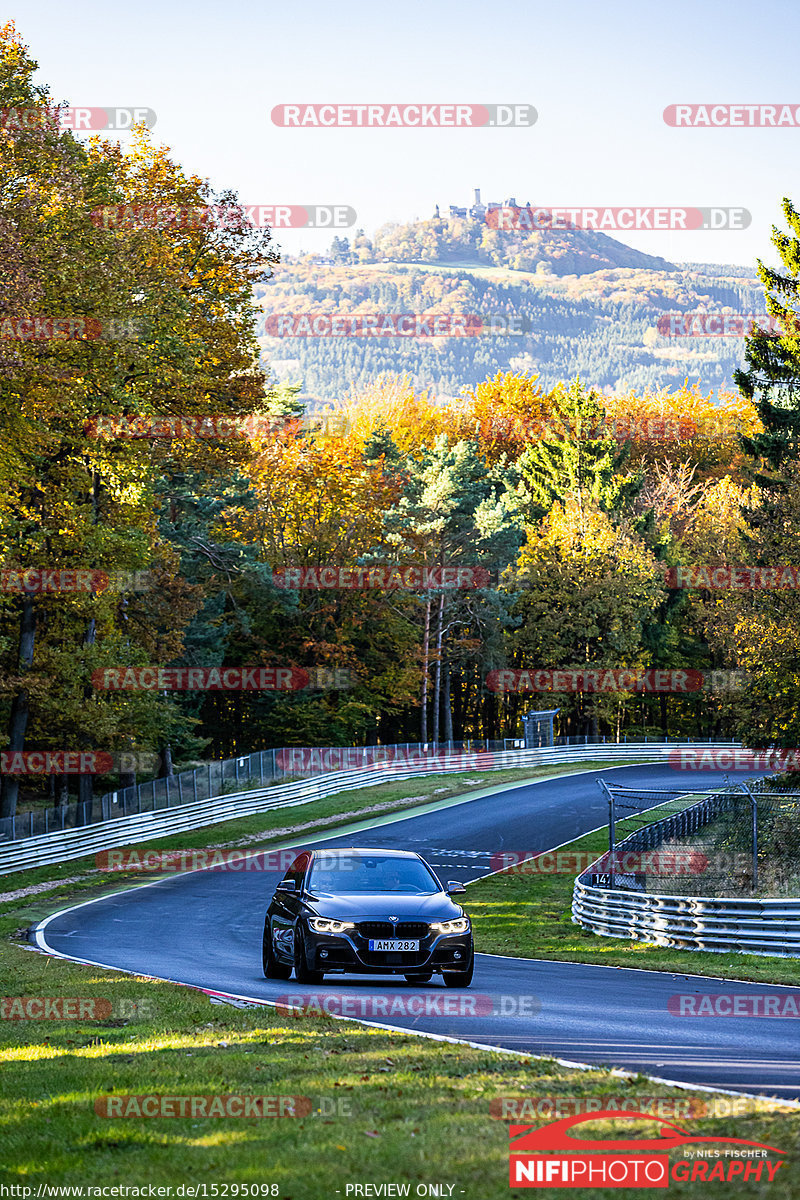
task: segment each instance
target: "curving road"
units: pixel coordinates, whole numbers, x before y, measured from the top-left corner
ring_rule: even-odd
[[[468,991],[445,989],[437,976],[424,988],[388,979],[330,976],[321,987],[265,980],[261,970],[261,935],[265,908],[281,872],[202,871],[174,876],[57,913],[37,926],[36,939],[42,949],[77,960],[157,977],[262,1003],[301,996],[333,1013],[401,1029],[586,1063],[625,1067],[671,1081],[800,1100],[800,1021],[763,1017],[679,1017],[668,1010],[669,996],[691,993],[782,996],[793,989],[663,973],[477,954],[474,982]],[[519,785],[465,802],[446,801],[435,811],[365,822],[348,833],[306,841],[302,846],[381,846],[419,851],[443,879],[473,880],[492,871],[491,855],[500,850],[547,851],[607,822],[607,803],[596,783],[601,771],[586,772]],[[601,772],[628,786],[671,787],[676,773],[663,765],[636,765]],[[722,784],[723,775],[705,771],[681,777],[704,788]]]

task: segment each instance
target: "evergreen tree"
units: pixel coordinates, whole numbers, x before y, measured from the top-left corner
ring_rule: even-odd
[[[762,488],[780,487],[780,472],[785,461],[800,459],[800,215],[787,197],[783,199],[783,211],[791,233],[786,233],[773,226],[772,241],[785,270],[773,270],[758,259],[758,273],[764,288],[768,313],[780,320],[783,332],[773,332],[755,328],[745,341],[746,369],[735,371],[734,380],[744,396],[753,403],[764,428],[763,432],[741,440],[749,455],[762,460],[770,474],[756,471],[754,477]]]
[[[585,497],[604,512],[617,511],[632,500],[641,488],[643,480],[642,472],[624,474],[623,470],[630,457],[630,448],[626,442],[621,447],[603,433],[604,409],[595,390],[587,390],[577,378],[567,389],[561,386],[554,389],[551,416],[541,439],[532,442],[519,460],[527,502],[527,516],[532,523],[541,520],[551,509],[555,502],[564,502],[568,496]]]

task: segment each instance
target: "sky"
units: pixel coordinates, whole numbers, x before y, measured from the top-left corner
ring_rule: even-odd
[[[434,205],[469,204],[478,186],[484,201],[514,198],[537,205],[744,208],[753,218],[747,229],[646,231],[612,234],[637,249],[678,262],[754,264],[757,257],[772,262],[771,227],[782,222],[781,197],[800,199],[800,128],[673,128],[662,116],[668,104],[785,104],[800,109],[797,57],[800,9],[792,0],[762,0],[760,6],[738,0],[671,0],[667,5],[619,0],[494,4],[472,0],[409,0],[397,5],[308,1],[292,4],[247,0],[226,4],[202,0],[146,0],[114,5],[105,0],[11,0],[7,10],[40,66],[37,82],[48,84],[54,99],[75,105],[148,107],[155,111],[154,139],[167,146],[186,171],[207,178],[215,188],[232,188],[249,205],[347,205],[358,214],[353,229],[431,216]],[[508,128],[283,128],[270,117],[276,104],[346,103],[531,104],[539,114],[533,126]],[[288,254],[329,247],[331,231],[302,230],[276,232],[276,239]]]

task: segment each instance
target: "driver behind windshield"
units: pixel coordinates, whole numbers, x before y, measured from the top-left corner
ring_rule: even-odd
[[[309,885],[314,891],[337,893],[404,892],[413,894],[428,893],[436,891],[436,885],[424,866],[416,859],[401,860],[391,859],[362,859],[351,856],[340,863],[314,863]]]

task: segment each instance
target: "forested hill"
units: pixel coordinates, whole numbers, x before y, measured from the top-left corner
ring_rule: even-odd
[[[681,386],[686,379],[708,390],[732,386],[733,371],[742,362],[742,337],[673,337],[659,332],[658,320],[669,312],[764,312],[764,300],[752,267],[674,264],[641,253],[601,233],[581,229],[501,232],[472,219],[437,219],[383,226],[371,240],[360,230],[352,240],[335,237],[329,255],[284,258],[271,281],[256,290],[266,317],[282,314],[460,313],[517,318],[524,331],[507,337],[497,333],[466,337],[274,336],[275,324],[263,325],[259,335],[265,362],[283,382],[299,384],[308,401],[337,399],[370,383],[381,372],[408,373],[417,386],[429,387],[439,396],[450,396],[500,370],[533,371],[547,387],[576,375],[603,391]]]
[[[639,269],[673,270],[674,266],[662,258],[644,254],[600,232],[586,228],[526,229],[525,215],[529,210],[503,209],[508,224],[520,224],[518,229],[493,229],[485,220],[437,217],[409,223],[389,223],[380,228],[371,240],[360,231],[353,240],[352,261],[362,263],[389,260],[396,262],[449,265],[508,267],[520,271],[534,271],[549,268],[555,275],[580,274],[619,267]],[[334,243],[334,253],[346,259],[347,251],[342,239]]]

